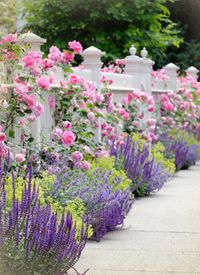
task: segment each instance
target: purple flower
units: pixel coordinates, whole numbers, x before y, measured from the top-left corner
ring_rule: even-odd
[[[136,143],[132,141],[131,135],[126,141],[126,142],[118,147],[112,146],[110,150],[110,154],[116,158],[116,165],[118,162],[122,162],[122,166],[126,172],[127,175],[132,182],[131,190],[137,195],[142,196],[160,190],[164,184],[171,176],[171,174],[167,173],[165,169],[161,164],[156,162],[154,158],[150,158],[150,148],[148,145],[144,145],[142,148]]]
[[[10,267],[20,274],[27,274],[27,272],[47,274],[56,274],[60,275],[66,273],[76,262],[79,258],[87,240],[87,225],[83,224],[80,237],[77,240],[76,233],[76,224],[73,220],[70,211],[65,216],[64,212],[61,217],[58,217],[57,213],[53,213],[50,205],[41,206],[39,201],[38,194],[35,184],[32,184],[32,169],[29,167],[28,177],[29,179],[27,184],[25,182],[20,202],[17,200],[15,194],[15,175],[12,173],[13,183],[13,190],[12,205],[10,209],[7,209],[6,205],[3,201],[5,196],[3,174],[0,172],[0,245],[1,247],[0,260],[5,262],[6,266]]]
[[[123,224],[124,219],[130,208],[133,202],[133,198],[129,189],[121,190],[117,187],[121,181],[121,178],[117,177],[112,178],[112,183],[111,180],[112,172],[109,172],[98,169],[89,177],[83,171],[71,170],[69,169],[57,176],[56,182],[51,194],[55,201],[60,203],[64,207],[68,202],[78,198],[83,201],[85,208],[84,220],[93,226],[94,233],[92,239],[99,241],[107,232],[115,229],[119,225]]]

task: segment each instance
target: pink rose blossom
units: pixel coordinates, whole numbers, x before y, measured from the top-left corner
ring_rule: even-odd
[[[38,103],[35,107],[34,109],[34,113],[36,117],[38,117],[44,112],[44,108],[42,104]]]
[[[62,141],[63,145],[67,147],[72,146],[76,138],[75,134],[71,131],[68,130],[64,131],[64,132],[62,136]]]
[[[101,133],[102,136],[104,137],[108,136],[108,134],[107,130],[103,130]]]
[[[19,125],[22,126],[24,126],[26,124],[26,120],[24,119],[20,119],[19,121]]]
[[[160,96],[162,97],[161,98],[163,102],[167,101],[168,103],[169,99],[168,96],[164,94]]]
[[[79,162],[83,160],[83,156],[81,152],[77,151],[76,151],[71,154],[71,155],[73,162]]]
[[[163,104],[163,108],[164,108],[168,111],[172,111],[174,108],[173,104],[169,101],[165,101]]]
[[[17,34],[16,33],[14,34],[10,33],[12,34],[8,34],[1,39],[0,43],[1,45],[1,42],[6,43],[16,43],[17,41]]]
[[[0,143],[0,158],[4,158],[8,153],[8,149],[6,145],[4,143]]]
[[[102,103],[104,98],[102,94],[96,94],[96,101],[98,105],[101,105]]]
[[[96,119],[95,114],[93,112],[89,112],[87,115],[88,119],[92,122],[94,122]]]
[[[15,158],[17,162],[21,163],[25,161],[25,155],[21,153],[18,154],[17,153]]]
[[[61,55],[61,51],[55,46],[51,46],[48,56],[49,59],[55,62],[56,62],[60,61]]]
[[[58,128],[55,128],[53,132],[51,133],[51,137],[55,140],[57,141],[61,139],[63,134],[63,133],[62,129]]]
[[[138,128],[139,126],[139,122],[137,121],[133,121],[133,123],[132,123],[134,127]]]
[[[67,64],[73,61],[74,59],[74,54],[67,52],[63,52],[61,55],[61,62],[65,64]]]
[[[116,59],[115,61],[116,65],[120,66],[124,66],[125,64],[125,60],[123,59]]]
[[[24,84],[17,83],[15,88],[15,92],[20,95],[26,94],[28,91],[28,87]]]
[[[28,69],[33,69],[35,65],[36,67],[38,61],[40,64],[42,57],[43,56],[39,53],[34,51],[32,51],[28,52],[28,53],[25,57],[24,56],[22,60],[24,64],[24,67]]]
[[[79,77],[75,75],[73,75],[73,74],[69,76],[68,80],[70,83],[75,85],[79,83]]]
[[[41,61],[40,63],[42,68],[46,71],[47,71],[51,68],[53,67],[54,63],[51,59],[46,58],[42,60]]]
[[[63,125],[66,130],[67,130],[71,129],[71,125],[72,127],[71,122],[67,121],[66,121],[62,123],[64,124]]]
[[[35,95],[30,95],[26,94],[22,96],[21,101],[27,104],[27,106],[31,109],[35,106],[36,102],[35,101]]]
[[[4,142],[6,139],[6,134],[4,132],[0,132],[0,142]]]
[[[123,115],[124,120],[127,120],[125,121],[129,120],[130,117],[128,112],[125,112]]]
[[[82,45],[77,41],[76,40],[68,42],[68,45],[70,49],[71,49],[76,53],[81,54],[83,50]]]
[[[75,162],[73,163],[75,168],[77,169],[81,169],[82,167],[82,162]]]
[[[149,105],[148,110],[149,112],[153,112],[154,110],[154,105]]]
[[[87,161],[83,161],[82,164],[82,168],[84,171],[88,171],[90,168],[90,163]]]
[[[144,117],[144,112],[140,114],[139,117],[141,119],[145,118]]]
[[[50,83],[49,79],[48,79],[45,77],[42,76],[36,80],[36,85],[37,83],[38,87],[40,87],[45,90],[49,90],[50,88],[51,83]]]

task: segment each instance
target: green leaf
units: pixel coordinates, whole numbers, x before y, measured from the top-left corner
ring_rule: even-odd
[[[10,137],[8,138],[14,138],[15,136],[15,132],[13,130],[9,130],[8,136]]]

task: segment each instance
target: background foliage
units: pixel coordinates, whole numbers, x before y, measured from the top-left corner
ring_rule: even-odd
[[[64,0],[32,0],[34,1],[23,0],[23,7],[26,24],[25,28],[31,30],[41,36],[47,38],[48,42],[45,47],[47,48],[53,44],[65,49],[66,41],[74,39],[79,40],[83,44],[84,48],[93,45],[107,52],[107,58],[123,57],[128,54],[128,49],[131,44],[135,44],[140,50],[144,46],[148,48],[151,57],[156,60],[164,59],[166,51],[169,45],[179,46],[182,40],[179,36],[179,32],[176,24],[171,21],[169,9],[165,6],[166,0],[157,0],[153,1],[147,0]]]
[[[16,20],[16,1],[14,0],[10,0],[4,1],[6,0],[0,0],[0,9],[1,13],[0,20],[0,31],[6,32],[10,32],[15,30]]]

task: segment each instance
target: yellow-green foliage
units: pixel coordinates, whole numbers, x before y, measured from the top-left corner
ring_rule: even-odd
[[[114,190],[120,189],[124,190],[129,187],[131,182],[126,175],[125,171],[123,170],[117,170],[115,167],[115,162],[114,157],[103,157],[96,159],[91,162],[91,167],[89,171],[88,172],[88,176],[92,176],[92,175],[95,170],[100,168],[101,169],[105,171],[112,171],[109,182],[114,188]],[[116,177],[120,177],[122,180],[119,184],[118,186],[114,186],[114,178]]]
[[[59,204],[59,202],[54,199],[49,195],[45,196],[45,201],[51,204],[53,212],[54,211],[56,211],[61,217],[61,215],[63,211],[64,210],[66,214],[69,210],[72,215],[74,221],[75,219],[77,230],[77,236],[79,236],[82,225],[83,224],[82,219],[83,216],[85,211],[85,207],[83,202],[80,198],[76,198],[73,200],[67,203],[64,207]],[[46,172],[42,173],[42,178],[38,179],[39,181],[39,185],[42,190],[44,194],[48,194],[51,190],[55,182],[56,177],[54,175],[50,175]],[[93,233],[92,227],[90,226],[88,230],[88,237],[91,237]]]
[[[8,208],[11,207],[12,203],[13,189],[12,181],[12,177],[11,176],[7,178],[6,183],[5,189],[7,194],[7,206]],[[20,177],[17,178],[16,179],[16,190],[15,195],[16,199],[21,200],[22,192],[24,188],[25,184],[29,183],[27,178],[26,180]],[[40,187],[39,190],[39,197],[41,205],[45,204],[44,193],[42,189]],[[33,185],[35,182],[36,190],[39,186],[39,182],[34,180],[32,181]]]
[[[49,176],[47,172],[43,173],[43,177],[32,180],[32,183],[35,183],[37,189],[38,187],[39,189],[39,198],[41,205],[45,205],[46,203],[50,203],[52,208],[53,212],[57,212],[60,217],[63,211],[63,209],[66,214],[69,210],[72,215],[73,219],[76,223],[77,231],[77,237],[79,237],[82,225],[83,224],[82,217],[84,213],[85,209],[84,205],[81,199],[77,198],[70,202],[63,208],[63,207],[59,205],[59,202],[54,201],[52,197],[50,196],[45,196],[50,190],[53,185],[55,180],[55,176],[51,175],[50,174]],[[5,189],[7,194],[7,206],[9,209],[12,205],[12,199],[13,191],[12,178],[11,176],[7,178]],[[18,177],[17,179],[16,177],[16,190],[15,195],[16,199],[21,200],[22,192],[25,184],[27,184],[27,180],[23,179],[22,177]],[[91,226],[88,231],[88,237],[91,237],[93,233]]]
[[[137,143],[140,149],[146,144],[146,140],[143,138],[137,133],[133,133],[132,136],[132,138],[133,142]]]
[[[200,141],[197,140],[194,135],[185,131],[179,131],[181,130],[177,131],[175,128],[172,132],[173,137],[174,135],[175,140],[183,139],[187,144],[191,146],[191,145],[195,145],[199,146],[199,149],[197,150],[199,157],[200,155]]]
[[[164,154],[165,150],[165,149],[164,145],[160,142],[159,142],[152,146],[151,150],[150,157],[154,157],[154,159],[158,162],[159,162],[166,168],[166,172],[168,172],[172,174],[176,173],[175,172],[176,167],[175,166],[175,161],[174,159],[170,159],[166,158]]]

